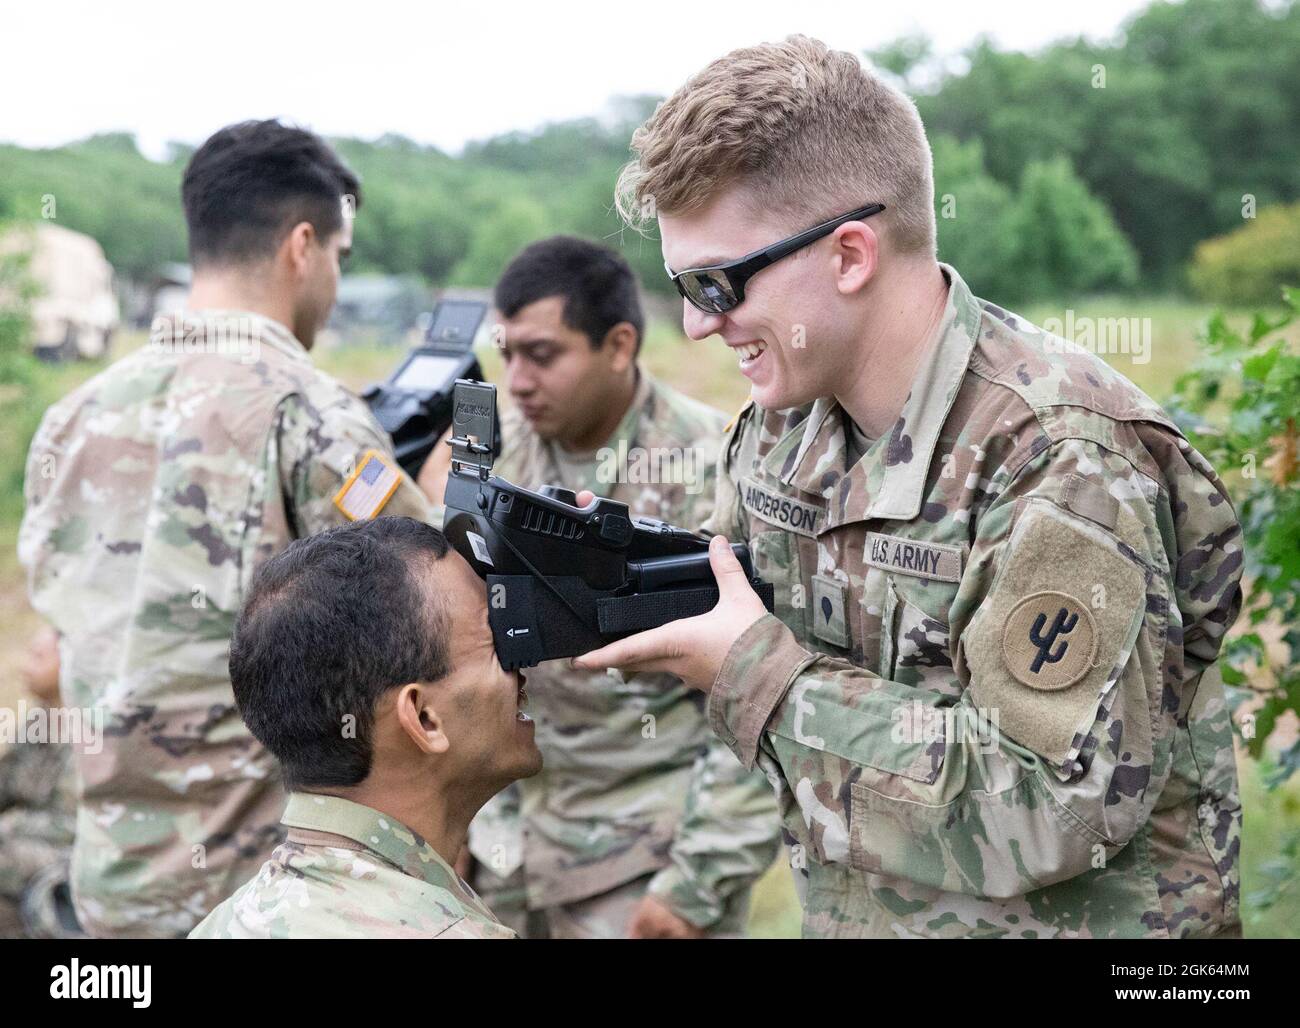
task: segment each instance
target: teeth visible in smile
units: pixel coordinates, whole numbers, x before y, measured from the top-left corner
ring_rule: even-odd
[[[766,344],[761,341],[739,345],[734,348],[742,359],[754,359],[766,350]]]

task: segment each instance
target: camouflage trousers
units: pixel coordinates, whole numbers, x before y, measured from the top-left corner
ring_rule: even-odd
[[[505,878],[497,877],[479,866],[474,884],[481,897],[500,921],[514,930],[521,938],[582,939],[618,939],[627,937],[627,929],[636,907],[645,895],[654,876],[647,874],[602,893],[580,900],[541,909],[528,909],[522,869]],[[723,918],[706,932],[708,938],[740,938],[747,935],[750,907],[750,889],[743,889],[729,898]]]
[[[17,896],[0,896],[0,938],[88,939],[78,923],[71,899],[68,862],[63,858],[45,867],[32,876]]]
[[[77,922],[71,901],[69,886],[70,875],[68,846],[41,837],[41,831],[48,830],[48,812],[13,809],[0,818],[0,938],[86,938]]]

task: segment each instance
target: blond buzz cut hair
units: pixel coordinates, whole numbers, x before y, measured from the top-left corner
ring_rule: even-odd
[[[792,233],[870,203],[883,203],[887,209],[871,222],[882,229],[894,253],[935,256],[932,156],[921,120],[911,99],[863,67],[857,57],[798,34],[779,42],[738,49],[710,63],[663,102],[631,138],[634,159],[622,169],[614,192],[617,209],[626,222],[641,231],[659,215],[680,216],[700,209],[729,187],[750,188],[763,207],[789,219]]]

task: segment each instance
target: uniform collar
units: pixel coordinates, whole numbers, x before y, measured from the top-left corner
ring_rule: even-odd
[[[650,376],[638,367],[637,372],[637,383],[633,397],[624,416],[610,437],[605,443],[605,447],[616,447],[625,440],[629,448],[635,445],[641,430],[643,414],[647,420],[652,420],[651,400],[654,389]]]
[[[255,312],[230,309],[203,309],[174,316],[190,323],[198,322],[204,325],[206,333],[210,334],[213,327],[220,326],[226,333],[236,329],[235,323],[251,327],[250,335],[261,343],[268,344],[284,354],[296,360],[310,363],[309,351],[283,323]]]
[[[847,415],[835,399],[817,399],[807,417],[788,432],[764,458],[764,469],[786,485],[827,500],[827,512],[822,531],[856,521],[875,519],[911,520],[920,513],[927,476],[940,433],[955,400],[978,336],[982,308],[953,267],[939,264],[951,288],[928,356],[919,368],[897,422],[886,435],[876,440],[851,470],[846,468]]]
[[[460,892],[458,876],[439,854],[419,835],[394,819],[372,808],[337,797],[311,793],[290,793],[282,821],[287,826],[332,834],[355,841],[395,866],[404,873],[438,887]]]
[[[638,439],[646,425],[653,423],[655,387],[650,375],[638,366],[637,371],[638,378],[633,397],[623,417],[610,436],[598,449],[611,449],[619,453],[621,445],[625,448],[624,452],[638,445]],[[542,481],[559,483],[559,468],[554,454],[557,443],[545,441],[533,434],[541,458],[539,465],[544,471]],[[618,481],[612,480],[607,482],[599,481],[593,483],[593,491],[602,498],[608,498]]]

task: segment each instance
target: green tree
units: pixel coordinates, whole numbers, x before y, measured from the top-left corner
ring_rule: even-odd
[[[1179,380],[1169,409],[1200,451],[1225,474],[1243,528],[1246,632],[1233,635],[1225,644],[1221,665],[1226,683],[1236,687],[1253,686],[1259,702],[1243,735],[1251,754],[1258,758],[1285,713],[1300,715],[1300,467],[1296,446],[1300,440],[1300,359],[1292,326],[1300,322],[1300,290],[1284,289],[1285,312],[1277,316],[1256,314],[1247,332],[1239,332],[1219,313],[1209,321],[1203,337],[1203,352],[1195,367]],[[1300,742],[1294,742],[1282,752],[1273,785],[1300,769]],[[1259,628],[1266,624],[1280,635],[1285,654],[1280,661],[1271,657]]]
[[[494,282],[507,262],[523,247],[529,243],[550,234],[553,230],[545,209],[535,201],[519,195],[504,198],[476,229],[467,252],[451,271],[449,284],[487,287]]]
[[[1259,212],[1257,217],[1229,234],[1205,241],[1198,245],[1189,274],[1190,282],[1201,296],[1221,304],[1266,304],[1275,301],[1284,285],[1290,282],[1300,282],[1300,203],[1287,206],[1277,206]]]
[[[1092,196],[1063,157],[1044,162],[1032,162],[1025,169],[1014,211],[1010,219],[1010,231],[1017,243],[1017,260],[1023,296],[1036,299],[1072,293],[1131,287],[1136,279],[1137,260],[1135,251],[1117,227],[1105,205]]]
[[[0,420],[6,427],[0,438],[0,526],[14,526],[22,515],[24,467],[27,449],[49,399],[38,364],[31,351],[29,337],[29,308],[35,291],[27,274],[29,249],[10,243],[0,250]],[[0,239],[13,240],[14,223],[9,218],[4,201],[0,200]]]
[[[1068,294],[1131,286],[1136,276],[1136,255],[1102,203],[1092,196],[1064,159],[1030,162],[1014,191],[986,173],[982,146],[976,139],[965,143],[940,135],[931,142],[934,154],[938,250],[940,258],[954,264],[978,294],[1006,303],[1021,303]]]
[[[1300,8],[1294,2],[1266,3],[1261,0],[1188,0],[1181,4],[1154,3],[1130,19],[1116,40],[1101,45],[1079,40],[1058,42],[1033,55],[999,51],[985,40],[971,49],[964,68],[944,78],[934,91],[916,98],[929,132],[983,141],[989,174],[1012,189],[1031,163],[1065,156],[1093,194],[1103,201],[1140,252],[1143,274],[1154,284],[1176,285],[1196,242],[1239,224],[1242,196],[1253,196],[1260,206],[1300,198]]]
[[[1018,242],[1011,230],[1015,199],[1009,188],[991,177],[985,169],[982,144],[976,139],[964,143],[946,135],[933,138],[937,238],[939,259],[955,265],[977,294],[1009,303],[1019,302],[1022,297],[1018,275]]]

